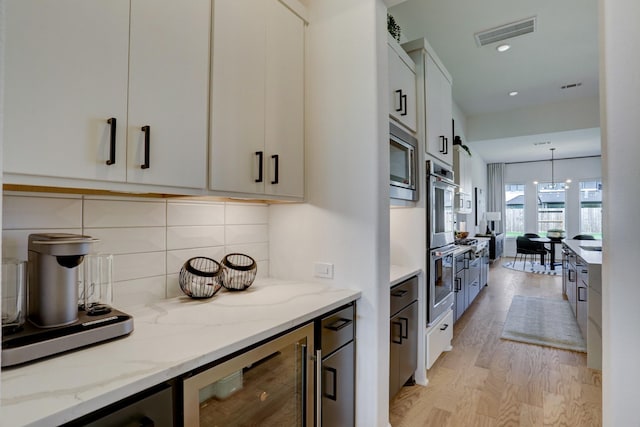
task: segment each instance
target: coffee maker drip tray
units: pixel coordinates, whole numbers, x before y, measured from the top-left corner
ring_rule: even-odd
[[[49,328],[39,328],[33,325],[28,321],[23,325],[22,329],[11,334],[3,334],[2,339],[1,364],[2,368],[14,366],[46,357],[87,346],[130,334],[133,330],[133,318],[129,315],[112,308],[110,312],[98,315],[89,315],[83,311],[79,311],[78,320],[71,324],[59,327]]]

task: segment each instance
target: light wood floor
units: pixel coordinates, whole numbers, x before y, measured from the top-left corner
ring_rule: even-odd
[[[602,382],[601,371],[586,368],[586,354],[503,340],[500,337],[513,294],[561,298],[561,276],[548,276],[514,271],[502,267],[499,260],[490,269],[489,286],[484,288],[472,305],[454,327],[453,350],[442,354],[428,372],[429,385],[425,387],[417,386],[404,387],[390,404],[390,421],[393,427],[416,427],[537,426],[602,426]]]

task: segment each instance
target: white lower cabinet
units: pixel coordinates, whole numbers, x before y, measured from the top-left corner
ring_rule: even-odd
[[[450,310],[441,320],[429,328],[426,333],[426,368],[430,369],[442,352],[452,350],[451,341],[453,337],[453,311]]]
[[[270,196],[303,197],[304,189],[304,21],[278,0],[214,0],[211,104],[210,165],[210,189],[228,192]]]
[[[5,116],[4,123],[4,173],[12,176],[4,182],[19,184],[23,175],[196,188],[205,188],[206,182],[210,37],[210,0],[190,0],[179,2],[167,0],[106,0],[84,1],[8,0],[6,4]]]

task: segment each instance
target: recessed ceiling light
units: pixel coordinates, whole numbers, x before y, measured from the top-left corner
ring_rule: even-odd
[[[498,46],[497,46],[496,50],[499,52],[504,52],[510,49],[511,46],[508,44],[502,44]]]
[[[509,94],[509,96],[513,96],[511,97],[518,95],[518,92],[516,91],[511,91]]]

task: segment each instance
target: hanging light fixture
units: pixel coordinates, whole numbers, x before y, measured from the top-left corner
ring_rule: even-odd
[[[555,148],[550,148],[551,152],[551,184],[549,188],[550,189],[554,190],[556,189],[555,185],[554,176],[554,154]]]
[[[569,185],[567,184],[571,183],[571,179],[567,179],[564,184],[556,186],[555,180],[554,169],[554,154],[555,148],[550,148],[551,152],[551,184],[546,185],[546,189],[551,190],[566,189],[564,190],[569,189]]]

